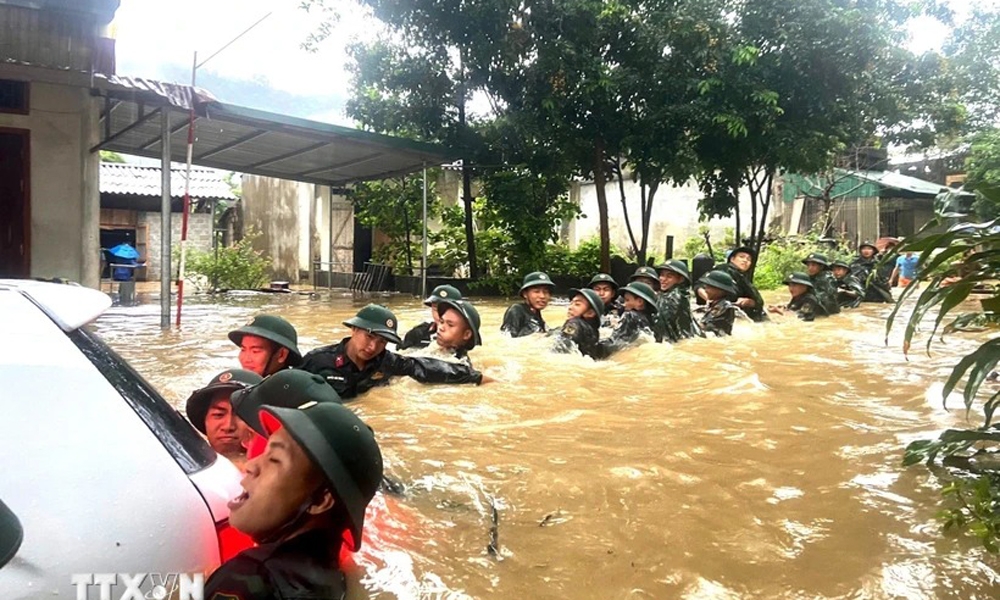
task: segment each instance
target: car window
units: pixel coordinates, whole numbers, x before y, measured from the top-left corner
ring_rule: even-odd
[[[15,514],[0,499],[0,569],[17,553],[23,539],[23,530],[21,524]]]
[[[217,459],[217,454],[177,410],[173,407],[123,359],[93,332],[81,327],[69,335],[70,339],[97,368],[130,405],[172,455],[186,473],[191,474],[210,466]]]

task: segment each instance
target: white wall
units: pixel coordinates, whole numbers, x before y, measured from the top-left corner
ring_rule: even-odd
[[[32,277],[64,277],[95,288],[99,285],[99,198],[97,185],[99,173],[99,156],[88,149],[98,141],[97,105],[84,87],[34,81],[30,84],[29,115],[0,114],[0,127],[30,130],[30,271]],[[0,64],[0,77],[27,80],[23,70],[8,74]]]
[[[706,223],[699,223],[698,203],[701,193],[694,181],[680,187],[674,187],[668,184],[661,185],[655,197],[650,225],[647,256],[653,256],[658,260],[664,257],[667,235],[673,235],[675,254],[683,248],[686,238],[697,235],[700,225],[709,225],[713,248],[730,248],[731,240],[723,240],[725,229],[735,225],[734,219],[714,219]],[[574,182],[570,199],[577,199],[584,215],[562,230],[567,242],[574,248],[582,242],[599,235],[599,228],[596,186],[589,182]],[[631,247],[624,217],[619,187],[616,181],[606,185],[609,216],[609,232],[612,243],[624,251]],[[641,233],[640,199],[641,195],[639,185],[630,181],[626,173],[625,194],[629,209],[629,216],[638,243]],[[749,234],[750,206],[749,190],[743,189],[740,196],[741,214],[741,226],[744,237]]]

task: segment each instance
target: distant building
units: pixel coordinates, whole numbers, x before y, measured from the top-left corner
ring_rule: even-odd
[[[100,166],[100,248],[107,249],[126,241],[140,252],[140,260],[145,266],[135,271],[138,280],[158,280],[160,276],[161,218],[161,167],[102,162]],[[219,171],[211,169],[192,168],[190,192],[192,206],[188,227],[188,248],[207,252],[213,249],[213,216],[217,202],[234,202],[238,199]],[[173,248],[179,246],[185,174],[184,165],[171,168],[171,212],[177,215],[171,222]],[[106,265],[102,271],[102,277],[109,277]]]
[[[99,141],[99,101],[89,93],[94,75],[114,73],[114,42],[106,36],[106,28],[118,6],[119,0],[0,0],[0,31],[7,32],[0,46],[0,277],[65,277],[96,288],[100,262],[98,180],[98,153],[92,149]]]
[[[832,227],[834,234],[856,245],[864,241],[873,241],[883,237],[905,237],[913,235],[934,217],[934,199],[946,187],[943,182],[936,183],[889,171],[871,170],[851,171],[835,169],[830,176],[817,176],[785,175],[780,183],[776,214],[781,220],[781,228],[784,234],[803,234],[815,227],[824,217],[823,188],[830,188]]]

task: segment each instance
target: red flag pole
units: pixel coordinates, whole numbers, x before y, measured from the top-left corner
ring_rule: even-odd
[[[180,244],[180,256],[177,285],[178,291],[175,326],[180,327],[184,292],[184,284],[186,261],[186,245],[190,204],[190,175],[192,166],[195,122],[195,112],[194,107],[196,95],[195,91],[197,63],[197,52],[195,51],[192,65],[191,92],[189,114],[184,193],[182,207],[182,218]]]

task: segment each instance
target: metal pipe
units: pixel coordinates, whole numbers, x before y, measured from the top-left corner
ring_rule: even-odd
[[[424,163],[422,172],[423,186],[423,213],[422,217],[423,223],[423,235],[422,266],[421,297],[427,298],[427,273],[428,251],[428,246],[427,227],[428,223],[427,204],[427,196],[428,192],[427,187],[427,174],[426,163]]]
[[[170,327],[171,247],[171,215],[170,140],[169,113],[166,109],[161,114],[161,214],[161,253],[160,257],[161,271],[161,288],[160,293],[161,315],[160,324],[162,329],[166,329]]]
[[[197,52],[194,52],[191,86],[192,90],[192,96],[189,109],[188,132],[186,154],[185,185],[182,206],[182,222],[180,240],[180,256],[177,285],[178,289],[176,320],[176,326],[180,328],[184,293],[184,284],[186,261],[186,246],[190,205],[190,183],[194,138],[195,111],[196,91]]]

